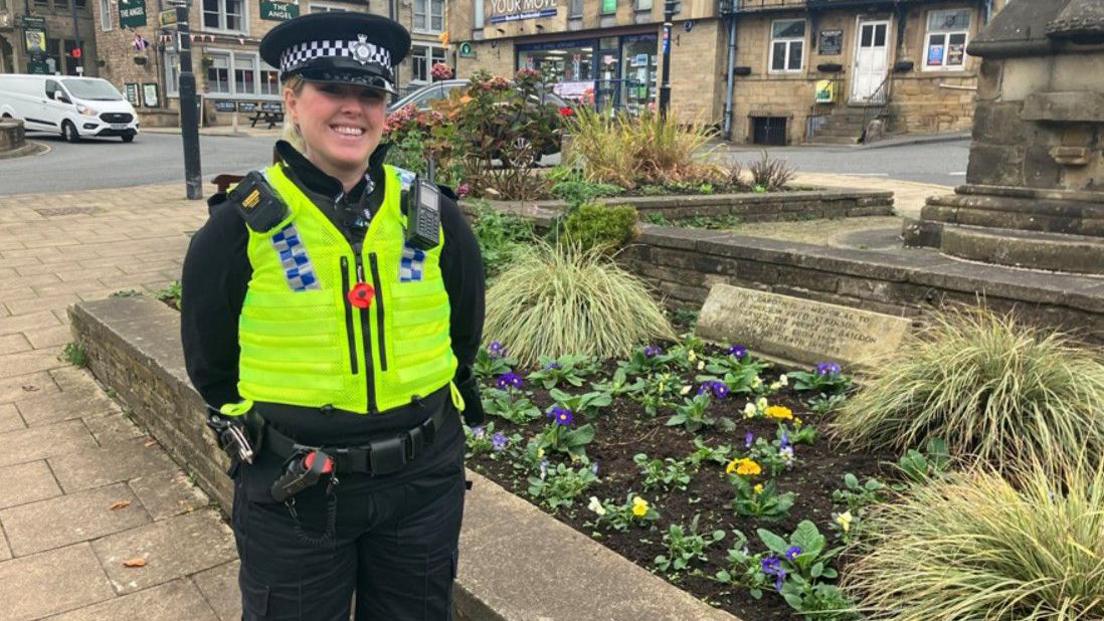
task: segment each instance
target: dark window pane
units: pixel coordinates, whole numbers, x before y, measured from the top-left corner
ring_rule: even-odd
[[[793,70],[800,70],[802,66],[803,54],[803,41],[794,41],[790,43],[790,54],[788,66],[788,69]]]
[[[773,70],[780,71],[785,69],[785,64],[786,42],[777,42],[773,44],[773,52],[771,69]]]
[[[869,25],[863,25],[861,33],[861,47],[870,47],[872,43],[872,33],[873,27]]]
[[[886,36],[887,28],[884,24],[876,26],[875,31],[874,45],[877,47],[884,47],[886,43]]]
[[[772,29],[774,38],[799,38],[804,37],[805,28],[805,24],[804,20],[798,20],[794,21],[774,22]]]

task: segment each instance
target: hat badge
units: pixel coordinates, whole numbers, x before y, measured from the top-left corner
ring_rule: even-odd
[[[367,64],[371,55],[371,50],[369,45],[367,42],[367,35],[362,34],[358,35],[357,34],[358,40],[353,46],[351,51],[354,58],[356,60],[362,64]]]

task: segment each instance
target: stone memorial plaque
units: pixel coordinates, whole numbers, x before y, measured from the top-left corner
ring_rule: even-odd
[[[696,332],[701,338],[723,344],[741,343],[757,354],[810,365],[829,360],[854,365],[867,363],[875,356],[896,350],[912,325],[909,319],[843,306],[717,283],[712,287],[700,314]]]

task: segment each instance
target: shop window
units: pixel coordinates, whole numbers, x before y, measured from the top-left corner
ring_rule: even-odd
[[[799,72],[803,69],[803,58],[805,42],[805,20],[780,20],[772,22],[772,33],[770,53],[770,72],[774,73]]]
[[[220,93],[229,94],[231,90],[229,78],[230,74],[230,56],[227,54],[221,54],[211,53],[206,57],[210,59],[210,64],[207,69],[207,92],[212,93]]]
[[[928,14],[928,30],[926,42],[924,70],[934,70],[961,69],[965,62],[965,55],[972,12],[968,9],[955,10],[933,11]]]
[[[433,64],[445,62],[445,49],[436,47],[419,45],[414,45],[411,49],[412,77],[411,81],[421,83],[431,82],[432,78],[430,72]]]
[[[257,93],[257,58],[254,54],[234,54],[234,92],[238,95],[253,95]]]
[[[439,32],[443,30],[444,8],[444,0],[415,0],[414,5],[414,29],[418,31],[433,32]]]
[[[321,3],[311,2],[309,6],[309,13],[341,12],[348,11],[348,9],[341,6],[323,4]]]
[[[582,18],[583,14],[583,0],[570,0],[569,11],[569,18],[575,19]]]
[[[261,95],[271,95],[276,96],[281,95],[279,75],[279,71],[267,64],[261,61],[260,77],[259,84]]]
[[[243,6],[244,0],[203,0],[203,25],[205,29],[245,32],[243,17]]]
[[[110,0],[99,0],[99,6],[101,17],[101,30],[105,32],[113,30],[113,24],[111,10],[111,4]]]
[[[629,113],[638,114],[655,107],[658,94],[657,81],[658,37],[651,35],[625,37],[622,46],[622,90],[620,100],[622,107]]]
[[[64,42],[64,54],[65,68],[61,71],[66,75],[75,76],[79,75],[77,67],[82,65],[83,59],[73,58],[72,54],[75,49],[82,48],[83,53],[83,42],[65,39]]]
[[[786,145],[787,118],[783,117],[752,117],[752,142],[759,145],[778,146]]]
[[[166,96],[179,97],[179,55],[173,50],[167,49],[164,54],[163,59],[165,86],[165,90]]]
[[[64,70],[64,66],[61,60],[61,56],[60,52],[61,46],[61,42],[56,39],[47,38],[45,51],[47,68],[50,74],[62,73]]]

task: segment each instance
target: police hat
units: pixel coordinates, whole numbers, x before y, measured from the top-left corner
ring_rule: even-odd
[[[281,23],[266,34],[260,44],[260,56],[271,66],[279,68],[282,80],[296,74],[311,82],[350,84],[362,86],[395,94],[393,67],[401,62],[409,51],[411,40],[409,32],[399,23],[381,16],[356,12],[327,12],[301,16]]]

